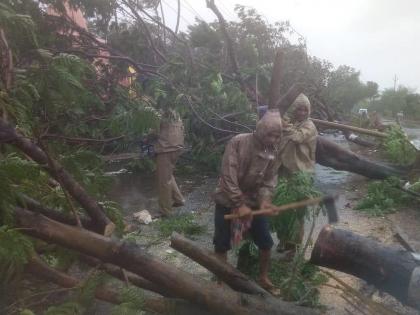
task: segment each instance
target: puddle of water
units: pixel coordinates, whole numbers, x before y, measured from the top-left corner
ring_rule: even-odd
[[[146,174],[142,173],[117,173],[113,176],[114,180],[113,184],[108,194],[108,198],[120,204],[125,215],[146,209],[152,214],[156,214],[158,209],[156,178],[155,172]],[[194,188],[199,186],[203,181],[204,177],[190,174],[186,175],[175,175],[179,187],[185,198]]]
[[[317,164],[316,163],[315,172],[315,186],[320,190],[325,193],[334,193],[339,190],[341,185],[345,183],[348,179],[349,173],[345,171],[338,171],[334,169]],[[342,135],[324,134],[323,137],[335,142],[339,144],[349,150],[348,142]]]

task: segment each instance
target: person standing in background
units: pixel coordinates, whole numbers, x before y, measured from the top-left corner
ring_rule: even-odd
[[[292,104],[289,112],[290,124],[284,123],[282,157],[282,166],[279,175],[286,178],[289,182],[294,176],[298,176],[303,172],[308,174],[312,178],[315,167],[315,158],[317,137],[318,133],[316,127],[310,119],[311,107],[310,102],[306,95],[301,93]],[[276,232],[279,240],[278,251],[286,251],[291,250],[292,256],[296,250],[297,246],[301,244],[304,236],[304,224],[306,209],[298,209],[298,210],[281,214],[275,219]],[[314,196],[301,196],[304,198],[309,198]]]
[[[158,199],[160,214],[160,216],[167,217],[173,215],[173,207],[183,206],[185,202],[184,198],[179,188],[173,175],[173,173],[176,163],[184,148],[184,125],[178,113],[172,109],[166,109],[163,114],[161,119],[157,144],[155,145],[157,174]]]

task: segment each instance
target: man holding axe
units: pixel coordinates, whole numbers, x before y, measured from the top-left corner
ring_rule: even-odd
[[[281,162],[280,155],[281,151],[282,123],[280,113],[276,110],[269,110],[257,124],[255,133],[241,134],[232,138],[226,147],[223,157],[219,182],[214,197],[216,203],[215,214],[215,229],[214,242],[216,254],[223,260],[227,261],[227,252],[233,244],[239,243],[244,232],[248,231],[259,249],[260,266],[259,285],[276,295],[276,289],[268,277],[268,273],[271,250],[274,243],[270,234],[268,220],[266,216],[275,214],[281,211],[271,204],[272,193],[277,183],[277,175]],[[260,209],[266,211],[264,215],[252,217],[252,210]],[[229,214],[238,215],[240,219],[232,220],[225,220],[224,216]]]

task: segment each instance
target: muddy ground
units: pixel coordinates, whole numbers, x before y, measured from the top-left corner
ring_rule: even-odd
[[[339,227],[373,238],[385,244],[394,244],[393,234],[397,225],[406,232],[412,242],[417,242],[419,252],[420,250],[420,212],[415,209],[402,209],[398,212],[384,217],[370,217],[364,213],[353,209],[356,204],[363,196],[367,188],[368,180],[362,176],[337,171],[317,165],[316,172],[316,184],[319,190],[325,193],[335,193],[339,195],[338,202],[340,217]],[[205,248],[212,249],[213,221],[213,206],[210,196],[216,184],[216,178],[212,176],[205,176],[199,177],[195,176],[178,176],[179,183],[186,196],[186,205],[179,209],[179,213],[193,213],[198,223],[206,226],[206,231],[194,237],[195,241]],[[113,198],[121,203],[127,212],[127,219],[130,219],[130,213],[145,209],[149,210],[152,214],[156,212],[156,195],[150,183],[151,178],[141,180],[134,176],[127,174],[120,177],[112,194]],[[171,248],[169,244],[169,238],[162,239],[156,231],[156,223],[148,226],[143,225],[139,226],[139,231],[134,232],[139,243],[147,246],[150,253],[159,257],[165,261],[205,279],[211,279],[212,275],[205,269]],[[382,304],[400,314],[419,314],[412,309],[403,306],[392,297],[385,293],[378,292],[363,281],[351,276],[337,272],[332,272],[362,294],[371,296],[373,300]],[[346,302],[341,296],[341,292],[330,287],[324,286],[320,288],[320,302],[326,306],[326,314],[364,314]],[[326,217],[320,216],[317,220],[313,238],[316,239],[321,228],[327,223]],[[375,152],[351,146],[352,150],[365,155],[377,158]],[[340,136],[330,136],[329,137],[344,146],[348,146],[347,142]],[[229,258],[231,263],[236,264],[236,257],[232,253]],[[146,190],[139,192],[140,186],[148,186]],[[335,285],[334,280],[330,280],[328,284]],[[312,248],[308,248],[308,256]]]

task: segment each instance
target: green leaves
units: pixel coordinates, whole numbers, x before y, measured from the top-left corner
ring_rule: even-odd
[[[122,303],[119,305],[113,308],[111,315],[143,315],[146,313],[143,311],[144,307],[144,294],[142,290],[131,286],[129,287],[125,287],[119,291],[121,294]]]
[[[27,262],[34,249],[33,244],[30,239],[19,232],[19,230],[10,228],[4,225],[0,227],[0,282],[5,284],[12,280],[15,276],[20,274],[23,270],[24,266]]]
[[[409,141],[406,135],[402,129],[398,126],[391,126],[387,131],[387,137],[382,144],[385,149],[386,156],[393,162],[403,165],[408,165],[413,163],[418,153],[414,147]]]
[[[369,183],[367,192],[365,196],[357,205],[355,209],[363,211],[372,216],[383,216],[389,213],[397,211],[397,208],[410,203],[413,199],[396,188],[401,184],[398,178],[393,178],[393,177],[383,181],[374,181]]]

